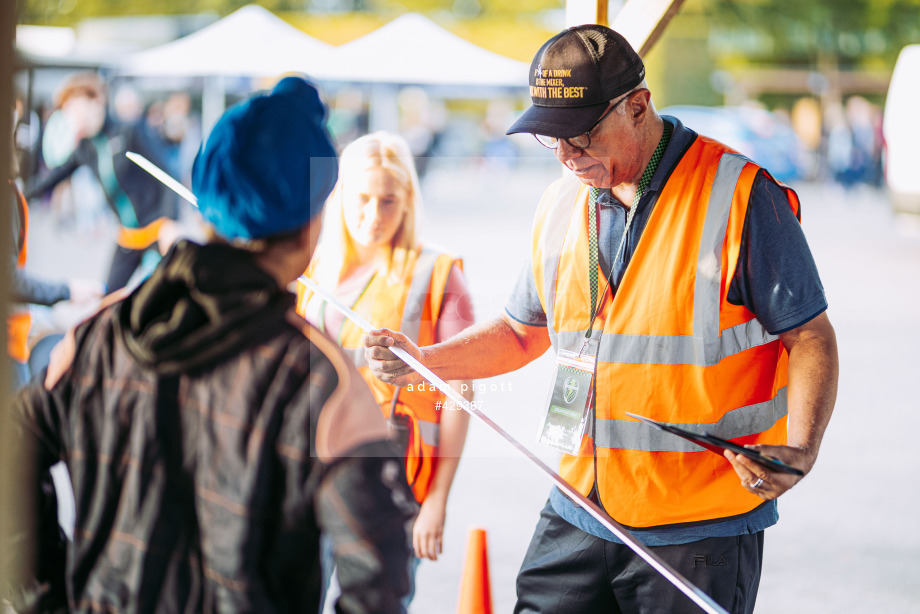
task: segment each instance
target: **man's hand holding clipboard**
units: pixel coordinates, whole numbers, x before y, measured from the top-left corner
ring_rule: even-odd
[[[759,446],[746,447],[706,433],[697,433],[669,424],[660,422],[628,412],[624,412],[629,416],[656,428],[683,438],[717,454],[723,455],[733,466],[747,489],[765,499],[773,499],[793,485],[784,485],[775,493],[771,492],[771,482],[780,480],[785,482],[792,478],[794,485],[805,473],[796,467],[778,458],[767,454],[775,449],[779,452],[788,448],[784,446]],[[753,463],[741,461],[739,457],[753,461]]]

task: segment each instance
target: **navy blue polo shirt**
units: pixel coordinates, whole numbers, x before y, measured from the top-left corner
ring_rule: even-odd
[[[779,334],[803,325],[827,309],[827,302],[817,269],[800,224],[791,208],[785,191],[761,170],[754,181],[742,233],[738,265],[728,289],[727,299],[730,303],[747,307],[771,334]],[[611,286],[614,292],[632,256],[664,184],[697,135],[672,116],[661,116],[674,127],[672,135],[648,188],[638,204],[623,250],[615,262],[610,263],[623,235],[627,209],[608,193],[600,198],[599,257],[602,272],[608,276],[612,267]],[[756,533],[776,523],[778,519],[776,499],[763,504],[750,513],[729,519],[649,530],[632,530],[635,536],[648,546],[681,544],[713,537],[724,537]],[[536,287],[530,262],[521,271],[506,308],[507,315],[528,326],[546,326],[547,322]],[[591,516],[554,487],[550,499],[556,513],[575,526],[595,536],[615,542],[621,542]]]

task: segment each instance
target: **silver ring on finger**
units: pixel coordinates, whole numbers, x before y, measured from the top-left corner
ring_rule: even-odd
[[[758,478],[755,482],[751,484],[751,488],[756,489],[760,488],[762,485],[764,481],[762,477],[758,477]]]

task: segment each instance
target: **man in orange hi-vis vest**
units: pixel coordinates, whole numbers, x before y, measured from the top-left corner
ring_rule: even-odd
[[[726,609],[736,614],[753,612],[762,566],[764,530],[778,521],[776,499],[802,479],[799,475],[772,470],[728,450],[721,456],[629,417],[627,412],[743,444],[807,474],[813,466],[836,399],[838,366],[836,342],[821,281],[800,225],[797,195],[751,160],[655,111],[646,83],[644,63],[621,35],[603,26],[585,25],[562,31],[539,49],[530,71],[532,105],[508,132],[533,134],[570,171],[545,190],[534,220],[531,261],[519,278],[503,316],[470,329],[445,342],[420,349],[400,334],[382,328],[365,338],[367,361],[379,379],[397,385],[417,384],[421,378],[386,348],[395,344],[407,350],[444,379],[480,379],[522,367],[552,347],[557,365],[541,441],[564,451],[559,474]],[[518,576],[516,612],[696,612],[698,607],[558,489],[553,487]]]

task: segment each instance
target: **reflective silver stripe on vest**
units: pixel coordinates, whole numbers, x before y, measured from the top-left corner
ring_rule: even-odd
[[[778,337],[770,335],[756,319],[719,331],[719,315],[721,276],[721,257],[728,219],[736,186],[747,159],[739,155],[726,153],[721,158],[714,178],[702,234],[698,259],[693,311],[693,336],[604,334],[600,336],[599,362],[636,364],[653,364],[709,366],[717,364],[724,358],[773,341]],[[548,321],[552,322],[555,283],[568,220],[560,220],[554,211],[553,216],[546,221],[543,244],[552,250],[544,254],[545,269],[544,273]],[[578,349],[586,331],[555,332],[550,324],[549,331],[554,348]],[[571,216],[571,208],[557,207],[557,211],[566,210]]]
[[[696,452],[704,448],[672,434],[635,420],[596,419],[595,443],[598,447],[647,451]],[[699,424],[686,424],[670,423],[685,429],[699,433],[706,432],[724,439],[734,439],[767,431],[779,420],[787,416],[787,388],[783,386],[772,400],[743,407],[729,411],[717,423]],[[641,408],[634,408],[636,413],[642,414]]]
[[[544,272],[544,289],[546,310],[547,326],[552,344],[556,346],[556,332],[553,327],[554,317],[554,306],[559,262],[568,226],[572,216],[581,182],[573,175],[565,180],[558,188],[559,193],[555,197],[556,203],[544,220],[538,250],[545,263]]]
[[[410,286],[403,311],[400,331],[411,339],[414,343],[418,344],[420,329],[420,323],[432,278],[436,261],[441,253],[424,246],[416,261]]]
[[[693,333],[694,337],[713,338],[719,335],[719,316],[722,250],[734,193],[740,175],[747,161],[743,156],[725,153],[721,157],[712,186],[701,238],[696,275],[694,298]]]
[[[754,319],[722,331],[721,336],[710,338],[675,336],[600,334],[599,362],[614,363],[711,366],[716,365],[724,358],[770,342],[778,338],[766,331],[758,320]],[[584,337],[585,331],[556,333],[558,347],[577,352]]]
[[[432,422],[421,420],[419,418],[418,422],[419,430],[421,437],[425,444],[434,447],[438,446],[439,440],[439,424]]]

